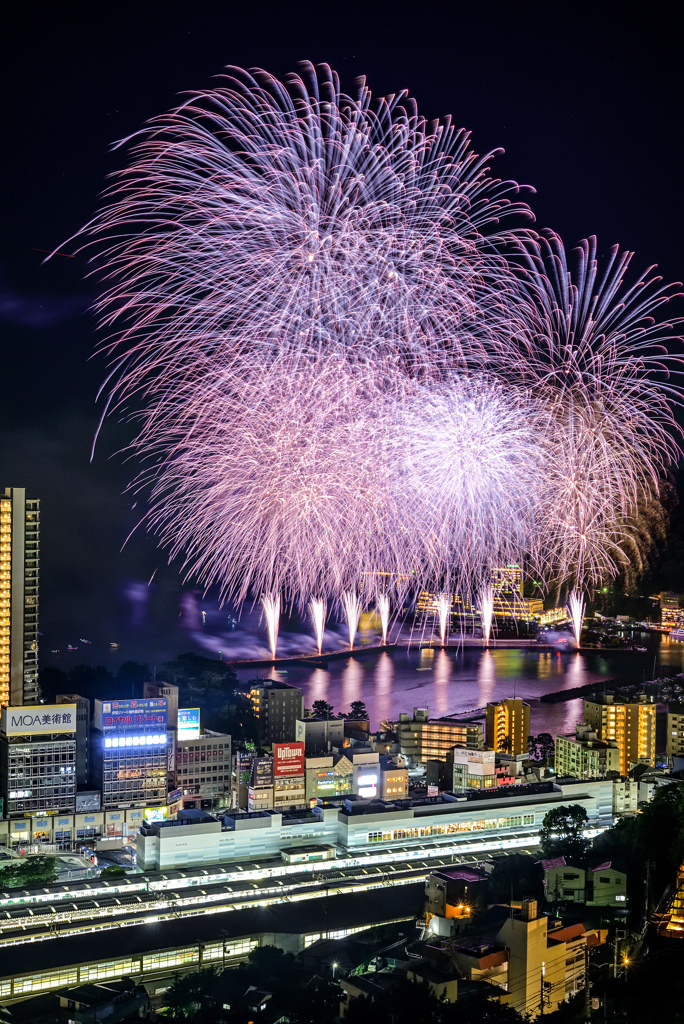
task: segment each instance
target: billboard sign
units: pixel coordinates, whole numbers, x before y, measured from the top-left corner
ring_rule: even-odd
[[[377,796],[378,788],[378,775],[375,773],[360,774],[357,779],[358,791],[358,795],[363,798],[372,798]]]
[[[437,797],[439,794],[439,789],[437,785],[429,784],[427,787],[427,797]]]
[[[305,746],[303,742],[294,742],[290,743],[274,743],[274,777],[278,779],[283,777],[303,775],[305,770]]]
[[[144,815],[145,820],[150,822],[167,820],[169,812],[168,806],[159,807],[145,808]]]
[[[76,704],[57,704],[55,705],[42,705],[7,707],[2,707],[1,728],[3,733],[8,736],[25,735],[42,735],[56,733],[76,733]]]
[[[179,741],[185,740],[196,739],[200,737],[200,708],[189,708],[185,709],[179,708],[177,714],[177,737]]]
[[[265,787],[273,785],[273,760],[269,757],[253,757],[251,761],[250,774],[250,787]]]
[[[93,722],[94,728],[99,730],[110,729],[136,729],[150,727],[165,729],[167,724],[167,698],[144,698],[138,699],[107,701],[95,701],[95,709]]]
[[[100,791],[91,791],[76,793],[75,804],[75,813],[83,813],[87,811],[99,811],[101,806],[101,795]]]

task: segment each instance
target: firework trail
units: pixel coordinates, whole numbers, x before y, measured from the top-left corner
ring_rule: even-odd
[[[567,610],[572,623],[574,636],[578,647],[580,646],[581,631],[584,617],[585,605],[584,596],[578,591],[573,589],[569,596]]]
[[[377,601],[377,610],[380,617],[382,632],[382,645],[384,646],[387,642],[388,629],[389,625],[390,607],[389,597],[385,594],[379,594]]]
[[[279,594],[271,594],[262,596],[261,602],[264,614],[266,620],[270,651],[273,658],[276,658],[277,642],[281,603],[281,599]]]
[[[489,176],[490,153],[480,158],[450,119],[428,124],[406,92],[374,101],[364,82],[348,97],[331,69],[306,67],[283,83],[264,72],[230,68],[211,91],[196,93],[130,138],[131,165],[113,179],[102,211],[81,233],[105,284],[97,308],[107,339],[101,348],[109,360],[105,412],[128,413],[138,429],[130,448],[143,467],[132,488],[150,494],[146,524],[192,577],[239,603],[257,594],[276,595],[304,610],[312,599],[346,612],[352,648],[359,617],[348,602],[361,592],[379,605],[386,579],[395,579],[396,600],[409,586],[439,593],[474,594],[493,566],[516,561],[538,577],[584,588],[644,562],[666,472],[679,455],[672,405],[682,399],[664,343],[678,321],[661,317],[672,291],[649,272],[630,286],[624,280],[632,256],[615,248],[600,271],[595,240],[583,241],[574,271],[559,238],[509,226],[529,215],[516,185]]]
[[[486,584],[481,587],[478,596],[478,600],[482,627],[483,641],[486,647],[489,643],[493,619],[494,597],[493,590],[491,584]]]
[[[309,603],[309,607],[318,649],[318,653],[321,654],[327,609],[326,601],[321,599],[312,598]]]
[[[350,649],[353,650],[355,636],[357,631],[361,613],[361,603],[357,594],[353,592],[344,592],[342,596],[342,602],[344,609],[348,627]]]
[[[445,645],[449,622],[451,606],[451,597],[447,594],[441,593],[437,599],[437,606],[440,634],[440,640],[443,647]]]

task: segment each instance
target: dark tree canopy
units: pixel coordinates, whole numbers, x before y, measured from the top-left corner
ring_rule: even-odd
[[[588,824],[588,817],[585,809],[580,804],[571,804],[566,807],[553,808],[544,817],[540,831],[540,846],[542,854],[545,858],[564,856],[574,858],[580,858],[584,857],[589,847],[589,842],[584,838],[583,833]]]

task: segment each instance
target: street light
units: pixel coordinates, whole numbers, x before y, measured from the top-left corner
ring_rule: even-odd
[[[338,967],[339,966],[337,962],[333,962],[332,964],[333,980],[335,977],[335,972]]]

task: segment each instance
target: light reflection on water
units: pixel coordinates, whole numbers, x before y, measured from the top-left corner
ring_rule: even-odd
[[[665,637],[644,638],[641,643],[650,645],[646,652],[611,652],[537,651],[526,648],[496,649],[395,649],[390,652],[359,653],[352,657],[329,661],[326,669],[291,664],[283,674],[274,671],[267,674],[303,687],[308,708],[315,699],[326,699],[339,711],[346,711],[352,700],[362,700],[366,703],[373,727],[415,707],[428,707],[433,717],[484,708],[488,701],[516,695],[532,703],[531,728],[533,732],[571,733],[582,715],[582,699],[554,704],[539,703],[542,694],[577,687],[601,679],[620,679],[626,682],[639,682],[657,675],[682,671],[684,664],[684,645]],[[255,669],[238,669],[240,679],[254,678]]]

